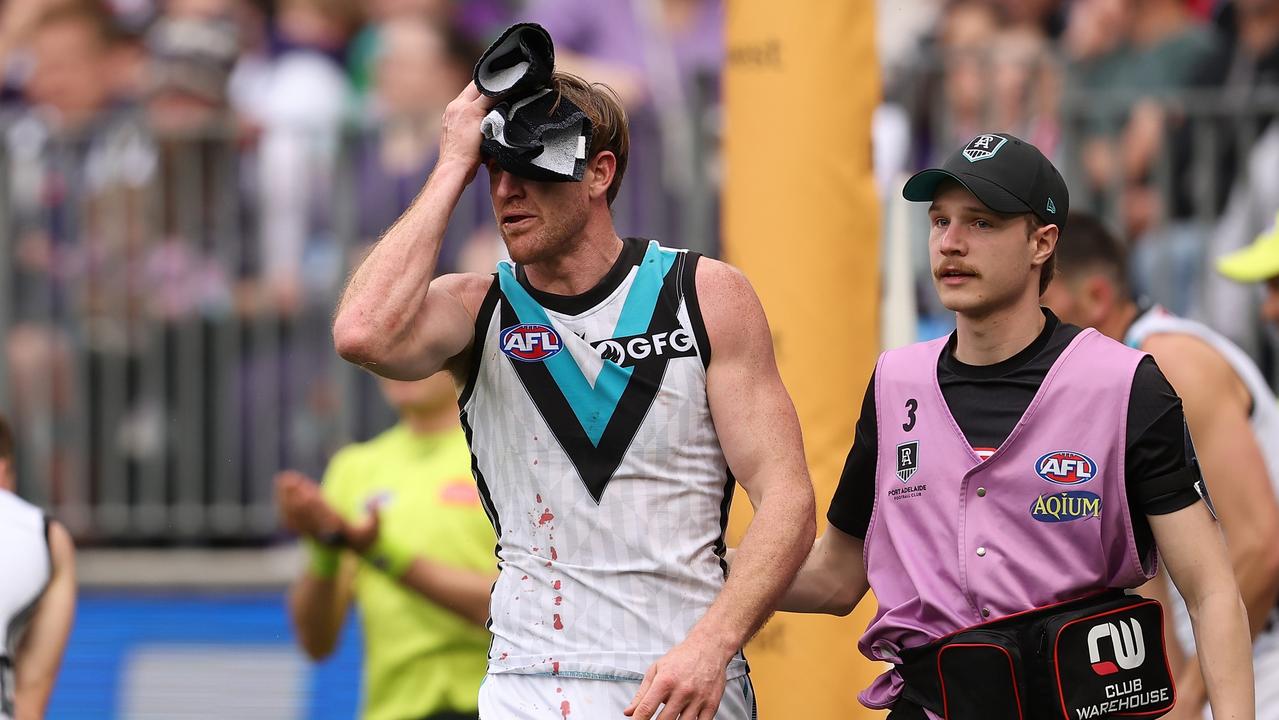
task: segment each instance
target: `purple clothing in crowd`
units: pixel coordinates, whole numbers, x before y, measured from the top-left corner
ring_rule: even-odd
[[[379,157],[380,135],[375,131],[362,138],[356,160],[356,184],[359,237],[361,242],[370,242],[381,236],[409,206],[422,189],[437,160],[435,153],[425,156],[415,171],[401,173],[385,168]],[[481,166],[475,179],[464,191],[450,219],[437,263],[437,273],[457,272],[459,256],[468,239],[481,228],[488,227],[496,234],[491,201],[488,192],[488,172]]]
[[[641,105],[627,107],[631,139],[629,164],[615,211],[615,222],[621,234],[661,239],[666,244],[714,252],[714,239],[680,237],[681,190],[667,184],[662,159],[671,157],[663,143],[661,113],[683,113],[675,121],[696,127],[702,122],[698,114],[719,101],[719,79],[724,57],[724,0],[703,0],[688,26],[673,34],[642,16],[642,0],[530,0],[521,19],[543,25],[551,35],[558,52],[568,51],[639,73],[646,99]],[[680,148],[677,154],[687,159],[687,150]]]

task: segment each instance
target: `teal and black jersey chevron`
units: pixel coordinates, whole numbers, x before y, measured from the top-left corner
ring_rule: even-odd
[[[557,352],[538,362],[525,362],[507,357],[539,412],[577,469],[590,494],[598,503],[608,481],[622,460],[660,388],[669,359],[694,353],[691,336],[684,347],[677,313],[682,299],[683,273],[690,270],[686,254],[663,249],[651,243],[640,262],[611,338],[674,338],[671,352],[656,352],[648,345],[643,360],[613,358],[605,359],[593,385],[571,352]],[[520,283],[508,265],[499,269],[501,328],[523,325],[551,326],[551,322],[545,310]]]

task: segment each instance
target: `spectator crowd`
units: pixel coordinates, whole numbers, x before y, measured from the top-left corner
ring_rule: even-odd
[[[332,354],[328,326],[335,296],[350,268],[414,197],[434,165],[441,110],[468,81],[478,52],[508,24],[527,19],[543,24],[555,39],[558,66],[613,86],[630,114],[633,146],[626,190],[615,208],[619,230],[714,254],[718,251],[718,141],[727,0],[5,0],[0,6],[0,233],[10,241],[0,261],[5,402],[26,450],[23,477],[31,497],[69,509],[68,525],[81,536],[154,538],[187,527],[194,536],[270,533],[272,513],[174,515],[175,508],[243,508],[269,502],[268,478],[282,466],[317,473],[336,446],[372,435],[391,421],[371,381],[342,367]],[[1177,312],[1205,320],[1251,352],[1272,379],[1276,376],[1275,343],[1256,319],[1256,291],[1215,278],[1210,260],[1252,241],[1279,208],[1279,0],[876,0],[884,101],[875,123],[876,173],[890,199],[893,179],[940,160],[943,153],[982,130],[1009,131],[1039,146],[1068,176],[1073,206],[1100,213],[1134,250],[1133,287]],[[464,198],[442,249],[441,270],[484,269],[502,253],[482,176]],[[927,287],[919,274],[921,314],[942,318]]]

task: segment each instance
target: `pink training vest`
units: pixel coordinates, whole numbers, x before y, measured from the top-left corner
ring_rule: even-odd
[[[1124,468],[1128,398],[1141,354],[1090,329],[1077,336],[1056,360],[1021,419],[997,451],[983,462],[978,458],[949,412],[937,380],[938,359],[948,337],[883,353],[876,369],[878,448],[875,503],[865,541],[864,561],[879,610],[858,645],[864,656],[896,663],[899,649],[918,646],[972,625],[1105,589],[1136,587],[1154,574],[1156,557],[1138,558],[1125,489]],[[889,708],[897,699],[902,681],[894,669],[879,676],[858,698],[869,708]]]

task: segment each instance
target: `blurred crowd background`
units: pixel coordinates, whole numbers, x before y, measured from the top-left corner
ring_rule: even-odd
[[[878,3],[885,101],[876,120],[877,173],[887,198],[901,174],[938,161],[964,140],[988,128],[1011,132],[1039,146],[1067,176],[1073,207],[1098,213],[1133,248],[1133,286],[1143,295],[1181,314],[1203,319],[1253,353],[1274,381],[1273,340],[1256,320],[1257,294],[1213,275],[1210,260],[1247,243],[1274,222],[1279,203],[1279,127],[1271,123],[1279,107],[1279,3],[1269,0],[957,0],[950,2]],[[918,293],[922,318],[945,320],[931,291]]]
[[[1,399],[22,436],[22,493],[56,509],[82,543],[260,543],[277,535],[268,480],[277,469],[293,466],[317,475],[335,448],[383,429],[392,419],[369,379],[334,355],[328,328],[337,293],[352,265],[413,199],[434,165],[442,108],[466,85],[479,52],[511,21],[533,18],[557,39],[558,66],[610,84],[628,106],[635,151],[617,215],[625,232],[716,252],[716,180],[712,175],[723,46],[722,1],[508,0],[277,0],[5,0],[0,18],[0,233],[6,241],[0,269],[6,378]],[[484,176],[464,196],[442,251],[440,270],[490,269],[503,250],[492,219]]]
[[[374,435],[395,421],[369,376],[335,357],[328,328],[336,298],[351,267],[415,196],[434,164],[440,113],[466,83],[479,52],[511,21],[539,21],[555,38],[558,67],[613,86],[631,114],[632,160],[615,210],[619,231],[717,255],[720,247],[719,195],[727,173],[719,159],[725,19],[731,0],[2,0],[0,14],[0,406],[17,431],[20,494],[54,511],[85,548],[275,546],[289,539],[278,529],[270,478],[286,466],[317,475],[338,446]],[[1252,353],[1273,383],[1279,375],[1276,336],[1258,320],[1259,291],[1224,281],[1211,272],[1212,259],[1252,241],[1279,209],[1279,0],[848,0],[876,4],[883,99],[874,121],[875,174],[885,210],[883,245],[906,250],[915,337],[946,333],[952,322],[932,293],[921,209],[898,207],[902,180],[981,131],[1009,131],[1039,146],[1067,175],[1073,208],[1096,211],[1134,248],[1133,287],[1174,311],[1206,321]],[[442,251],[440,270],[488,270],[502,255],[482,172],[455,215]],[[128,613],[161,612],[105,603],[86,610],[106,626]],[[78,630],[67,660],[74,679],[77,642],[109,642]],[[147,666],[161,672],[178,662],[166,655]],[[781,262],[820,262],[780,253]],[[787,112],[762,101],[758,113]]]
[[[440,113],[467,81],[478,52],[509,22],[534,19],[551,30],[561,66],[614,87],[630,112],[635,152],[616,214],[621,231],[715,254],[718,249],[720,78],[725,62],[723,0],[5,0],[0,13],[0,315],[5,376],[0,400],[20,430],[23,494],[57,509],[83,543],[263,542],[276,534],[266,480],[282,466],[318,472],[335,447],[372,434],[392,421],[366,377],[334,357],[327,329],[336,295],[352,265],[413,198],[434,164]],[[1205,319],[1251,351],[1274,376],[1273,345],[1256,319],[1256,293],[1214,278],[1207,260],[1244,244],[1273,221],[1279,202],[1279,0],[880,0],[878,14],[884,101],[875,118],[875,171],[887,206],[904,176],[933,162],[980,130],[1010,131],[1037,145],[1067,172],[1075,207],[1098,211],[1135,247],[1134,284],[1141,292],[1177,312]],[[482,176],[463,200],[442,251],[441,270],[487,269],[501,253]],[[949,322],[927,283],[922,227],[887,225],[885,241],[912,245],[921,334],[944,332]]]
[[[441,110],[466,82],[482,47],[511,21],[536,20],[551,30],[560,66],[616,88],[630,112],[635,152],[616,214],[620,231],[714,254],[718,251],[720,79],[724,63],[724,0],[6,0],[0,15],[0,231],[6,241],[0,263],[5,376],[0,395],[22,437],[23,491],[58,510],[83,543],[259,543],[276,537],[267,479],[282,466],[318,472],[337,446],[369,436],[392,421],[366,376],[340,362],[331,350],[328,323],[337,293],[354,262],[413,198],[433,166]],[[1279,202],[1279,13],[1277,0],[880,0],[877,13],[884,98],[875,120],[875,170],[886,207],[894,203],[900,181],[981,130],[1008,130],[1038,145],[1067,173],[1075,207],[1099,212],[1135,248],[1134,287],[1177,312],[1206,320],[1254,353],[1273,378],[1273,340],[1256,320],[1256,293],[1214,277],[1208,260],[1247,242],[1273,221]],[[441,270],[486,269],[501,255],[482,176],[463,200],[442,252]],[[905,242],[912,248],[920,335],[944,333],[950,321],[930,290],[918,210],[904,227],[886,223],[885,243]]]

